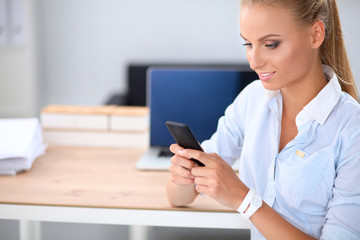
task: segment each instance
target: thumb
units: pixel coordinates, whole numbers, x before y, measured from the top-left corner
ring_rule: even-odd
[[[198,150],[189,149],[185,149],[178,152],[178,154],[182,157],[189,159],[193,159],[197,160],[201,163],[205,165],[207,165],[207,164],[209,161],[207,154],[203,152]]]

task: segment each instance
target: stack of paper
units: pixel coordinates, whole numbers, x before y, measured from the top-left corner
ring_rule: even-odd
[[[83,106],[61,105],[50,105],[42,110],[41,115],[41,122],[43,129],[43,133],[44,141],[51,145],[73,146],[96,147],[109,147],[113,148],[134,147],[145,147],[149,146],[149,109],[145,107],[113,106]]]
[[[44,154],[46,147],[42,141],[42,131],[38,119],[32,118],[27,119],[0,119],[0,174],[13,175],[19,172],[30,169],[35,159]]]

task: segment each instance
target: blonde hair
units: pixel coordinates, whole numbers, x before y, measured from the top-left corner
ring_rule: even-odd
[[[320,50],[320,55],[322,63],[331,67],[339,80],[342,90],[350,95],[357,100],[358,98],[358,93],[347,55],[343,38],[336,0],[242,0],[242,5],[252,6],[258,4],[269,6],[279,6],[288,8],[294,12],[294,16],[301,26],[306,26],[314,23],[319,20],[323,22],[325,27],[325,38]]]

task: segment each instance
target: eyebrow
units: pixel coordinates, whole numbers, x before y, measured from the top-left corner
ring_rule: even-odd
[[[258,39],[258,41],[262,41],[270,37],[280,37],[280,35],[274,34],[268,34]],[[240,35],[244,40],[249,41],[243,36],[240,32]]]

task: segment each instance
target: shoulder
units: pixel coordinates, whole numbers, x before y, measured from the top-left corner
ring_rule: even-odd
[[[334,119],[336,119],[335,125],[337,129],[338,135],[338,141],[340,149],[341,159],[350,159],[349,156],[355,156],[360,157],[360,148],[357,146],[360,146],[360,104],[348,94],[344,93],[343,92],[338,103],[334,110]]]
[[[343,124],[344,127],[349,130],[355,130],[360,131],[360,104],[352,97],[348,94],[344,92],[342,92],[338,104],[336,114],[339,119]]]
[[[247,85],[241,93],[245,94],[252,93],[264,93],[265,91],[265,90],[260,80],[256,80]]]
[[[260,81],[256,80],[251,83],[244,88],[231,105],[229,105],[225,112],[225,116],[229,119],[233,119],[233,122],[239,124],[245,128],[246,123],[253,122],[254,118],[258,118],[258,116],[267,111],[269,107],[268,101],[273,98],[270,98],[268,92],[269,91],[265,89]]]
[[[263,86],[260,80],[256,80],[249,84],[243,89],[235,100],[235,104],[254,103],[254,101],[259,102],[257,101],[265,100],[266,99],[268,95],[267,92],[268,92]]]

